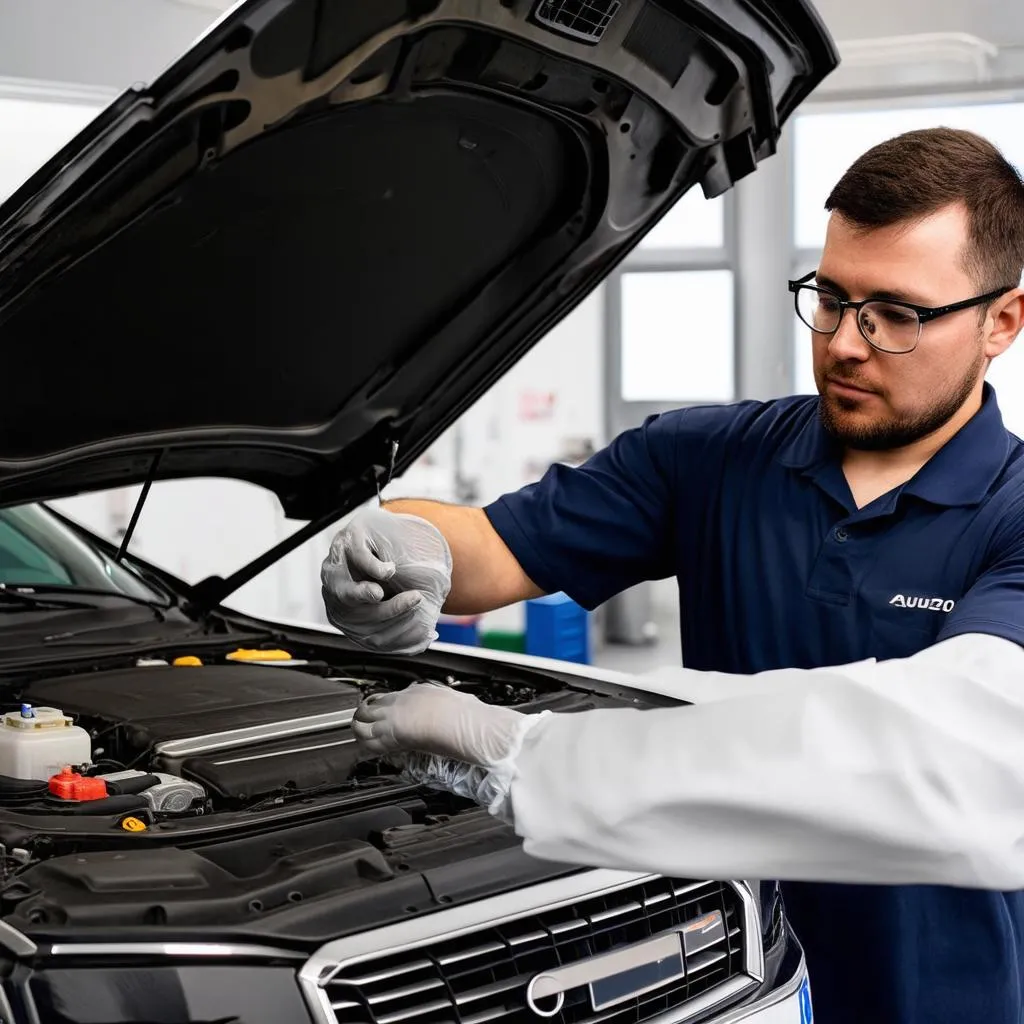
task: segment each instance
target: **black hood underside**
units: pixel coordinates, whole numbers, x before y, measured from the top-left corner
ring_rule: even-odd
[[[125,94],[0,208],[0,336],[8,381],[0,429],[0,505],[158,479],[219,475],[251,481],[276,492],[287,515],[310,519],[343,513],[369,496],[396,443],[398,472],[599,283],[682,193],[699,181],[707,195],[720,194],[774,151],[782,121],[836,63],[833,46],[810,8],[799,0],[575,4],[609,14],[595,23],[556,17],[574,5],[504,0],[252,0],[237,7],[150,88]]]

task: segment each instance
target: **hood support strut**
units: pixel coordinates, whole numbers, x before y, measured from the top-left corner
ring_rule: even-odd
[[[158,450],[154,457],[146,478],[127,527],[114,558],[115,563],[120,563],[126,554],[128,546],[134,533],[143,507],[147,499],[165,450]]]
[[[226,578],[215,576],[208,577],[193,586],[190,599],[182,606],[187,615],[201,615],[214,609],[228,596],[236,591],[277,561],[338,520],[338,511],[332,511],[317,519],[311,521],[240,569]]]
[[[343,517],[350,501],[359,502],[371,496],[375,488],[378,504],[382,503],[381,490],[392,480],[399,444],[388,431],[381,440],[383,458],[371,460],[372,482],[365,479],[349,487],[347,494],[339,495],[338,507],[308,523],[226,578],[218,576],[207,577],[192,587],[190,598],[182,608],[187,614],[202,615],[217,607],[222,601],[276,562]]]

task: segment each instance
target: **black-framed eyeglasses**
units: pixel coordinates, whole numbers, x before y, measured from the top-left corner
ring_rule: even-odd
[[[836,333],[847,308],[854,311],[859,331],[869,345],[882,352],[904,355],[917,348],[923,324],[943,316],[989,302],[1012,290],[1012,286],[1003,287],[979,296],[938,307],[928,307],[895,300],[871,299],[852,301],[842,298],[829,289],[810,284],[817,272],[813,271],[798,280],[789,282],[789,290],[794,293],[796,312],[801,321],[813,331],[830,335]]]

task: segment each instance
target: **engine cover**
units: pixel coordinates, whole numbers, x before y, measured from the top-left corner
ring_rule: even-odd
[[[345,781],[356,761],[355,744],[348,725],[363,693],[358,686],[290,669],[234,663],[196,667],[148,666],[48,679],[32,684],[24,699],[59,706],[88,726],[126,762],[144,759],[149,769],[192,779],[222,798],[242,802],[284,790],[309,790]]]

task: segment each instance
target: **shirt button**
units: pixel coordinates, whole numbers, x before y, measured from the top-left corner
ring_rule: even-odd
[[[847,541],[849,538],[849,533],[844,527],[837,527],[834,533],[835,540],[841,543]]]

